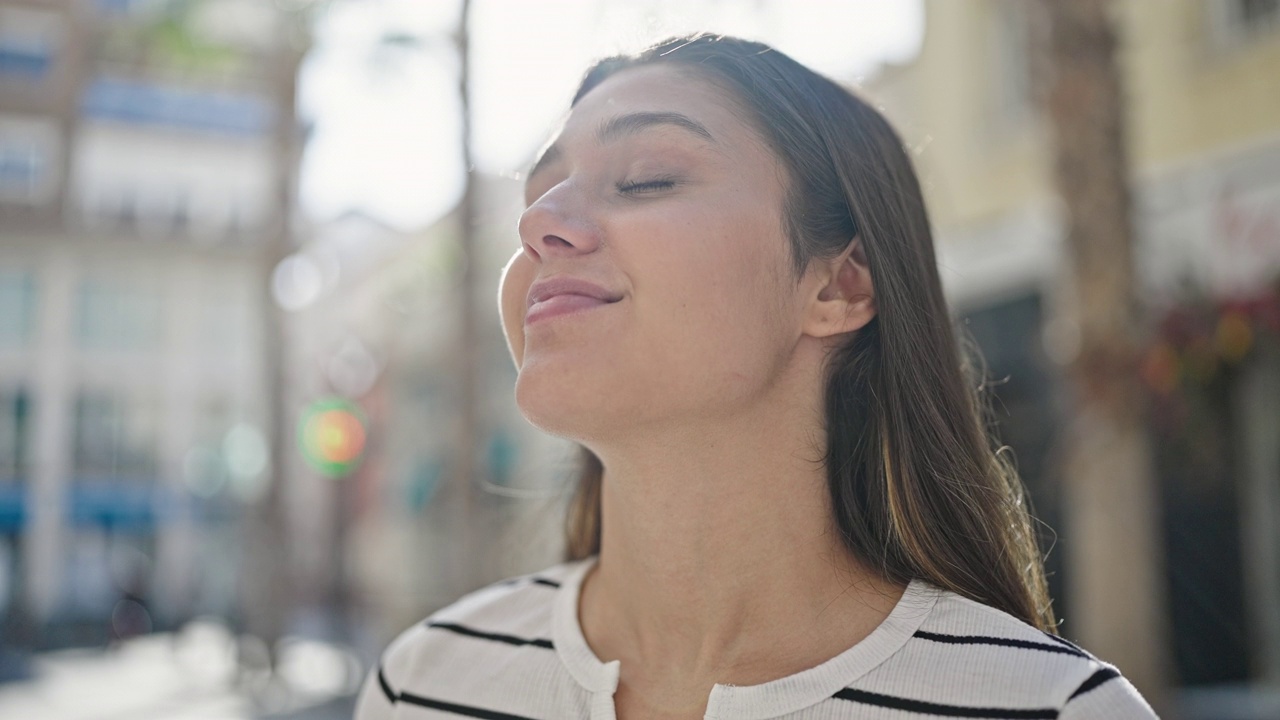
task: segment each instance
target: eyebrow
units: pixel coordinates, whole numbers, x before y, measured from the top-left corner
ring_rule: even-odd
[[[597,132],[597,138],[602,143],[612,142],[624,136],[636,134],[652,127],[666,125],[678,127],[698,135],[707,140],[714,142],[713,136],[702,124],[683,114],[672,112],[635,112],[614,117],[602,123]]]
[[[633,135],[657,126],[670,126],[682,129],[714,143],[714,137],[704,125],[685,115],[674,112],[644,111],[625,114],[608,119],[601,124],[596,133],[597,140],[602,144],[608,144],[629,135]],[[558,145],[553,143],[542,154],[531,168],[527,176],[527,180],[532,178],[561,156],[561,151]]]

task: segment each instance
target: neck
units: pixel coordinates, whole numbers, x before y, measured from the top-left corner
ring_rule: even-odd
[[[584,634],[602,660],[621,659],[625,681],[629,669],[644,668],[650,683],[689,678],[742,685],[756,684],[815,666],[857,642],[885,618],[903,589],[889,585],[861,566],[841,542],[833,522],[823,458],[825,439],[822,420],[811,409],[822,406],[820,383],[790,383],[753,408],[697,426],[668,426],[659,435],[594,449],[605,466],[602,501],[602,541],[599,563],[584,583],[580,611]]]

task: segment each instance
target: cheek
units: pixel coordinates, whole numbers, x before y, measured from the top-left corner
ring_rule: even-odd
[[[777,284],[764,266],[766,262],[758,255],[740,260],[730,259],[733,254],[747,255],[744,250],[734,249],[723,255],[722,275],[711,288],[714,295],[709,299],[707,317],[718,337],[719,352],[729,348],[747,367],[774,354],[777,344],[790,334],[785,326],[789,319],[780,309],[782,296],[786,289]]]
[[[724,382],[742,382],[770,369],[792,340],[794,317],[786,309],[792,293],[785,276],[788,249],[783,239],[752,226],[723,220],[695,228],[654,255],[660,258],[645,275],[656,279],[645,300],[658,306],[645,318],[660,341],[651,342],[650,356],[661,356],[660,365],[673,374],[672,368],[684,368],[700,378],[695,383],[706,383],[719,374]]]
[[[533,262],[521,251],[517,251],[504,268],[499,287],[499,311],[509,350],[517,369],[522,365],[524,345],[524,330],[523,326],[526,309],[526,297],[535,272]]]
[[[669,259],[668,275],[672,297],[693,299],[697,304],[694,309],[707,320],[720,324],[757,326],[764,321],[777,319],[779,298],[787,289],[779,282],[781,266],[786,262],[784,241],[773,233],[761,230],[756,223],[734,222],[733,218],[707,224],[686,235],[683,248],[670,247],[664,256]]]

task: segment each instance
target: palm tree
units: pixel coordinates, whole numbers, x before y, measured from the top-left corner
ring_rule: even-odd
[[[1161,591],[1164,581],[1152,456],[1145,418],[1143,392],[1135,374],[1143,325],[1134,282],[1134,242],[1124,132],[1124,106],[1116,58],[1117,36],[1112,20],[1116,8],[1110,0],[1041,0],[1047,35],[1040,67],[1050,74],[1047,99],[1048,120],[1055,147],[1055,184],[1063,202],[1065,286],[1055,309],[1056,324],[1077,329],[1078,349],[1066,368],[1072,406],[1064,427],[1066,537],[1070,545],[1066,569],[1070,611],[1063,629],[1103,658],[1116,664],[1158,709],[1164,706],[1168,683],[1166,617]]]

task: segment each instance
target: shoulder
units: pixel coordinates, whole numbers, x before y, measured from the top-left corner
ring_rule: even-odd
[[[423,699],[436,696],[443,687],[455,692],[480,679],[475,676],[478,668],[502,669],[508,673],[524,671],[536,674],[555,661],[551,636],[552,612],[558,588],[577,563],[557,565],[536,573],[507,579],[470,593],[402,632],[386,648],[366,681],[360,700],[361,707],[391,706],[401,702],[421,703]]]
[[[1033,717],[1024,713],[1040,711],[1044,717],[1155,718],[1149,706],[1116,669],[1071,642],[1034,627],[1006,613],[947,591],[932,588],[938,600],[899,652],[854,686],[889,697],[931,705],[970,709],[975,707],[1010,710],[1010,717]]]

